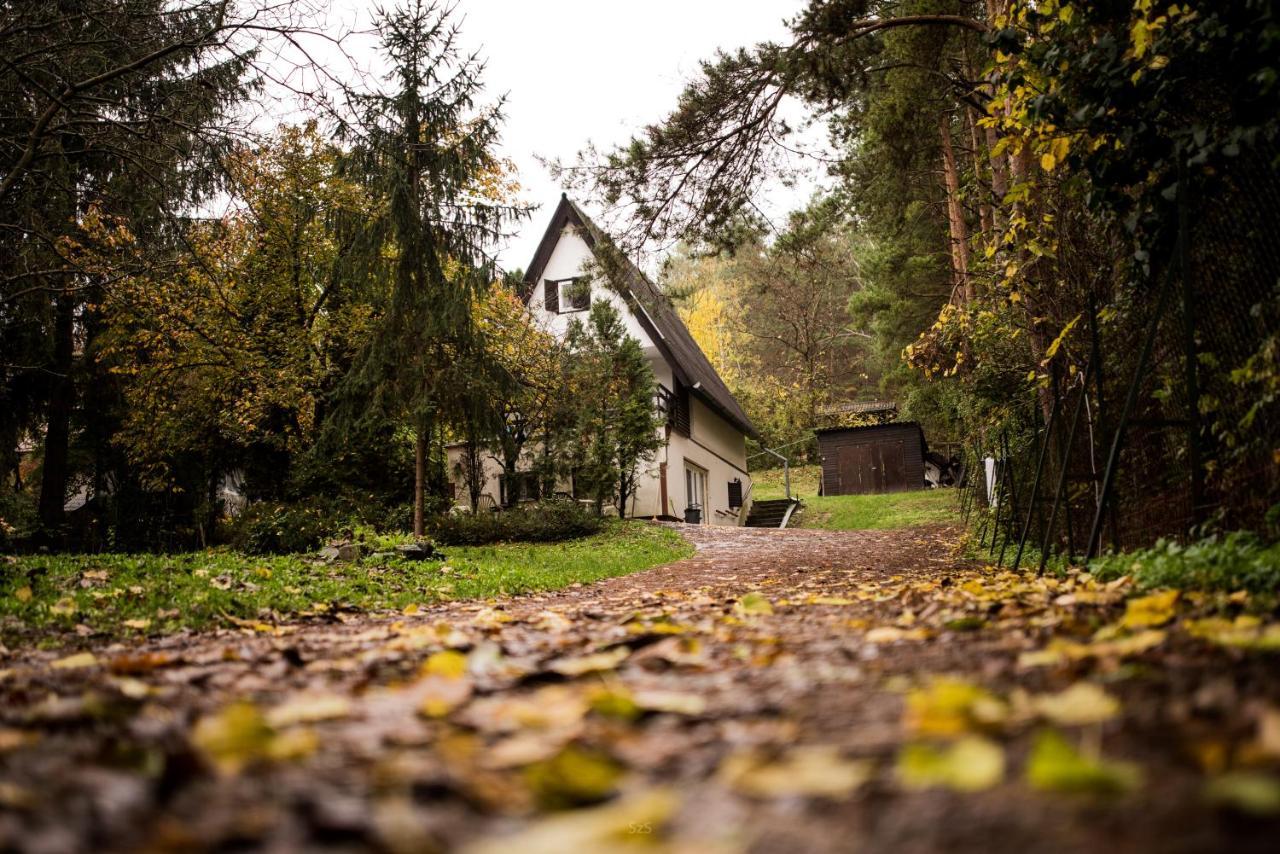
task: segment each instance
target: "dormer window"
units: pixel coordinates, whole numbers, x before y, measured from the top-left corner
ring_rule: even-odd
[[[591,298],[589,281],[582,276],[568,279],[544,281],[544,306],[547,313],[560,314],[589,310]]]

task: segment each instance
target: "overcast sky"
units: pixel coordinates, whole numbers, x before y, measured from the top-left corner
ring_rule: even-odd
[[[526,267],[562,190],[536,157],[571,159],[590,141],[602,149],[627,140],[634,131],[670,112],[685,82],[697,73],[699,59],[711,57],[717,48],[731,49],[787,36],[783,21],[801,10],[805,0],[645,0],[628,3],[601,0],[458,0],[464,43],[487,58],[486,87],[493,95],[508,95],[502,154],[516,163],[526,202],[541,206],[500,255],[507,268]],[[333,0],[331,24],[367,26],[374,4],[359,0]],[[766,202],[770,214],[780,214],[800,203],[809,191],[770,187]],[[372,45],[352,42],[356,59],[373,61],[365,55]],[[578,199],[590,210],[598,210],[592,199]]]

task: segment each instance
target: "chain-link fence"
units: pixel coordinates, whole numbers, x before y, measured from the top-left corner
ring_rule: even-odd
[[[1244,154],[1215,178],[1212,189],[1180,205],[1177,245],[1157,266],[1150,290],[1092,294],[1072,348],[1063,348],[1048,365],[1049,384],[1026,401],[1025,429],[1009,427],[966,448],[961,504],[991,558],[1043,564],[1054,554],[1072,558],[1146,546],[1161,538],[1186,539],[1207,528],[1266,528],[1269,510],[1280,502],[1280,188],[1274,152]]]

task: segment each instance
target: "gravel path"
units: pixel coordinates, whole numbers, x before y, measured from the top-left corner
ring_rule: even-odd
[[[498,602],[459,602],[384,618],[350,614],[290,626],[252,626],[98,649],[84,667],[54,667],[54,653],[18,653],[0,667],[0,851],[227,850],[313,851],[578,850],[774,851],[1272,851],[1280,826],[1204,800],[1204,772],[1192,755],[1202,723],[1243,743],[1254,737],[1250,709],[1274,708],[1279,681],[1273,658],[1235,657],[1191,647],[1068,661],[1057,667],[1027,667],[1018,657],[1059,633],[1115,616],[1117,598],[1087,597],[1043,582],[997,579],[955,558],[959,531],[945,528],[853,532],[682,528],[698,549],[689,559],[626,577]],[[1040,791],[1022,773],[1032,740],[1044,723],[1026,709],[1087,675],[1120,700],[1122,712],[1066,733],[1081,748],[1140,768],[1137,786],[1087,785],[1082,792]],[[912,782],[899,771],[905,743],[927,742],[944,751],[957,738],[977,739],[1001,756],[996,777]],[[962,679],[995,697],[1001,714],[983,718],[977,705],[912,712],[903,698],[941,677]]]

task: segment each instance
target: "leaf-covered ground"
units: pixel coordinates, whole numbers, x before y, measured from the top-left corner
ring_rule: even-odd
[[[293,624],[259,624],[65,653],[13,650],[0,663],[0,848],[24,851],[131,850],[643,851],[1272,851],[1280,830],[1280,625],[1248,595],[1135,591],[1128,582],[1015,576],[959,562],[953,529],[921,528],[887,531],[697,530],[698,555],[648,572],[500,601],[440,604],[387,620],[331,612]]]

